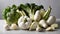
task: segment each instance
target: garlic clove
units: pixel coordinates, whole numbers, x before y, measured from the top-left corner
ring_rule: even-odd
[[[41,19],[40,12],[41,11],[37,10],[34,16],[34,20],[37,21],[39,21]]]
[[[45,20],[41,19],[43,20],[40,20],[39,25],[40,25],[45,28],[47,28],[48,25],[47,25]]]
[[[37,32],[42,31],[42,28],[37,25],[36,31],[39,31]]]
[[[56,17],[54,16],[50,16],[47,21],[46,21],[48,25],[50,25],[54,23],[55,23],[56,19]]]
[[[6,30],[10,30],[10,26],[7,24],[5,24],[4,27]]]
[[[53,27],[49,27],[45,30],[48,31],[52,31],[56,29]]]
[[[45,10],[43,9],[40,10],[40,15],[43,16],[45,12]]]
[[[29,30],[36,29],[37,25],[37,22],[33,22],[30,27]]]
[[[51,25],[51,27],[58,28],[58,24],[55,23]]]
[[[12,24],[10,27],[10,29],[14,30],[18,29],[18,26],[16,24]]]

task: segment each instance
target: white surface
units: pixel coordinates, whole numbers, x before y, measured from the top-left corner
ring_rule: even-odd
[[[51,32],[39,32],[33,31],[21,30],[15,30],[7,31],[4,29],[5,21],[4,20],[0,20],[0,34],[60,34],[60,28],[55,31]],[[56,23],[60,24],[59,21],[60,23],[60,19],[57,19],[58,23],[57,21]]]

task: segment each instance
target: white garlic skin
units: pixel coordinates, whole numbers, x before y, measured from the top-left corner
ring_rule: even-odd
[[[24,22],[23,21],[24,16],[21,16],[18,20],[18,25],[20,22]]]
[[[27,30],[30,26],[32,22],[26,22],[25,24],[27,28]]]
[[[20,29],[28,29],[30,26],[32,22],[32,21],[29,17],[25,16],[21,17],[18,21],[18,25]],[[25,19],[28,21],[24,22],[24,20]]]
[[[24,22],[20,22],[18,26],[19,26],[20,29],[27,29],[27,28]]]

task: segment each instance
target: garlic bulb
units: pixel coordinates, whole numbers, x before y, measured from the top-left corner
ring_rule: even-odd
[[[18,25],[20,29],[28,29],[30,26],[32,22],[32,20],[28,17],[27,16],[23,16],[23,17],[19,19],[18,21]],[[21,19],[23,20],[21,21],[20,19]]]

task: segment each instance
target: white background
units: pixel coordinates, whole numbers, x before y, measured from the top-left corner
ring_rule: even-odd
[[[40,4],[44,5],[45,9],[47,9],[50,4],[52,6],[52,10],[51,15],[53,15],[57,17],[55,18],[60,18],[60,0],[0,0],[0,19],[2,19],[2,11],[5,7],[10,6],[13,4],[20,5],[18,4],[25,3],[36,3],[38,5],[42,5]]]

